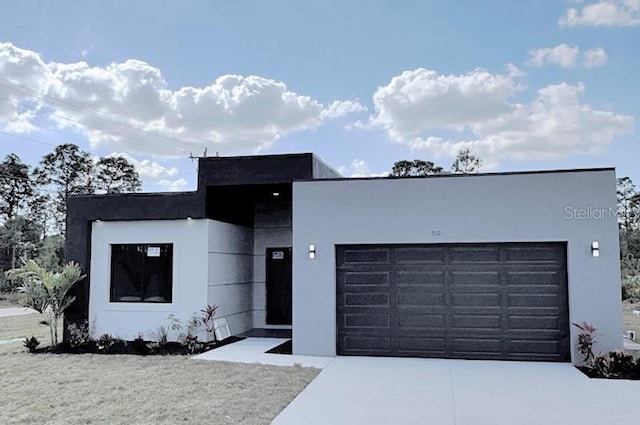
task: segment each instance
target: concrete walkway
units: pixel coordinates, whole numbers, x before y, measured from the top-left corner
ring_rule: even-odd
[[[208,360],[225,361],[251,364],[256,363],[269,365],[286,366],[292,366],[299,365],[305,367],[312,367],[321,369],[327,366],[334,359],[323,357],[271,354],[265,352],[287,341],[287,339],[275,338],[252,338],[250,337],[238,342],[215,349],[193,357],[194,360]]]
[[[28,308],[20,307],[9,307],[7,308],[0,308],[0,318],[5,317],[30,314],[37,313],[36,311]]]

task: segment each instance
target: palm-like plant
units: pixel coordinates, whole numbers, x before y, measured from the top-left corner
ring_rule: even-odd
[[[18,280],[21,285],[18,289],[23,295],[20,301],[23,306],[36,310],[44,316],[50,327],[51,341],[52,347],[57,346],[58,342],[57,324],[64,311],[76,298],[67,294],[71,287],[77,282],[87,276],[82,274],[80,266],[76,263],[72,262],[65,264],[60,272],[52,272],[41,266],[35,260],[22,258],[20,267],[7,271],[6,275],[11,279]]]

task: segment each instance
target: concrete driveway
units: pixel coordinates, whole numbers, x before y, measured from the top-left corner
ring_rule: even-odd
[[[625,424],[640,423],[640,381],[632,381],[589,379],[569,364],[524,362],[444,360],[354,357],[339,357],[331,361],[308,387],[273,420],[272,425],[326,425],[419,425],[482,425]]]

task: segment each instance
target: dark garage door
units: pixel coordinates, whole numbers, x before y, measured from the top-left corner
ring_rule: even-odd
[[[566,265],[566,243],[502,243],[495,244],[366,245],[337,247],[337,350],[340,355],[394,356],[561,361],[569,361],[569,334]]]

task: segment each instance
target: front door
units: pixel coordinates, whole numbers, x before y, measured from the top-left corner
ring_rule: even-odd
[[[292,259],[291,255],[292,251],[291,247],[283,248],[267,248],[266,253],[266,320],[267,324],[278,325],[292,325]]]

